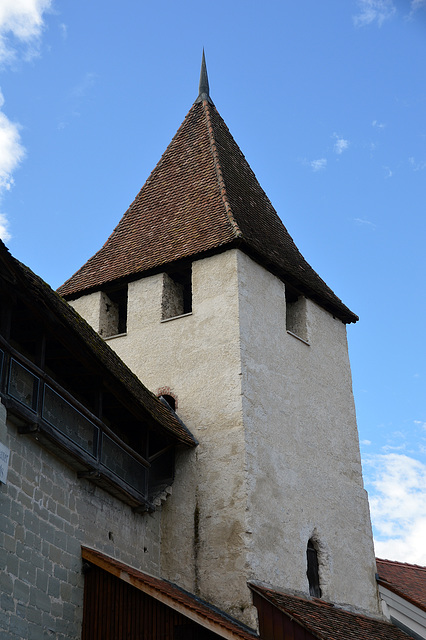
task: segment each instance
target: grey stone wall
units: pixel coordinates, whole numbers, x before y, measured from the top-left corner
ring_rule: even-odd
[[[0,403],[0,438],[11,450],[11,455],[7,483],[0,485],[0,623],[0,640],[21,640],[76,640],[80,638],[83,609],[83,593],[84,579],[82,574],[81,545],[92,547],[151,574],[159,575],[159,514],[149,515],[134,514],[128,506],[87,481],[78,479],[76,473],[27,436],[19,435],[15,426],[9,422],[5,423],[6,411]]]

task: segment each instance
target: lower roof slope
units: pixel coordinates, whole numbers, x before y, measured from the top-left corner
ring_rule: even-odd
[[[392,624],[384,621],[357,614],[335,607],[334,605],[318,599],[309,600],[284,593],[258,585],[250,584],[251,589],[308,632],[310,637],[320,640],[407,640],[409,636]],[[278,631],[274,637],[280,638]]]
[[[112,387],[119,393],[124,401],[129,400],[155,421],[157,428],[177,442],[192,447],[198,443],[185,425],[150,391],[143,385],[137,377],[89,324],[59,295],[27,267],[11,256],[5,245],[0,239],[0,290],[7,284],[9,289],[13,289],[14,295],[23,295],[32,305],[38,314],[42,316],[51,331],[52,325],[69,340],[73,339],[90,357],[101,375],[109,379]]]
[[[376,558],[379,584],[407,600],[424,611],[426,611],[426,567],[393,561],[380,559]]]
[[[67,298],[74,298],[112,282],[132,278],[180,260],[191,259],[233,247],[239,247],[279,277],[328,310],[345,322],[354,322],[358,319],[328,287],[301,255],[259,183],[223,120],[209,98],[194,103],[181,126],[157,165],[121,220],[102,248],[59,288],[59,292]]]

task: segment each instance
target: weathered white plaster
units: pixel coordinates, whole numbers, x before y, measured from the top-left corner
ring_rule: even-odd
[[[254,626],[256,620],[246,580],[255,579],[309,595],[306,574],[306,544],[312,536],[318,544],[322,595],[329,600],[379,615],[378,601],[374,578],[375,566],[367,498],[363,488],[345,326],[310,300],[302,300],[303,332],[309,346],[286,331],[285,287],[281,281],[236,249],[192,263],[193,314],[162,323],[163,273],[129,283],[127,334],[109,343],[152,391],[168,386],[178,399],[179,415],[199,440],[198,449],[180,455],[172,494],[163,507],[161,529],[161,572],[165,576]]]
[[[345,325],[311,301],[306,299],[306,323],[310,346],[287,334],[285,321],[285,285],[245,255],[239,253],[239,315],[241,338],[243,409],[247,451],[248,521],[251,534],[248,558],[251,578],[309,594],[306,572],[306,545],[312,535],[318,543],[322,597],[379,615],[375,578],[375,564],[367,497],[363,485]]]
[[[99,326],[99,332],[101,336],[106,337],[112,336],[118,334],[119,314],[119,308],[117,303],[113,302],[105,292],[101,292],[100,301]]]
[[[247,573],[244,538],[246,526],[245,449],[242,417],[240,345],[238,318],[238,292],[237,253],[233,251],[195,262],[192,268],[193,313],[162,323],[163,273],[129,283],[127,335],[109,343],[147,386],[154,391],[167,386],[177,397],[180,416],[201,443],[196,450],[183,453],[177,462],[177,471],[172,494],[163,507],[161,559],[164,576],[253,624],[254,619],[250,593],[246,587]]]
[[[69,303],[92,327],[95,331],[100,332],[101,328],[101,308],[102,292],[98,291],[87,295],[83,296],[75,300],[70,301]]]

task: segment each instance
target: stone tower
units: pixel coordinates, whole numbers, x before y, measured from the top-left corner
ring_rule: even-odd
[[[363,486],[345,324],[358,320],[301,256],[211,100],[203,56],[199,96],[153,172],[103,247],[58,290],[92,324],[149,388],[166,398],[200,442],[195,451],[182,453],[177,462],[173,493],[163,506],[161,517],[161,574],[250,624],[255,623],[247,581],[258,581],[379,616],[375,577],[375,563],[367,496]]]

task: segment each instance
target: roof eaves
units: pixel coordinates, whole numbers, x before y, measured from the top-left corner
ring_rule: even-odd
[[[144,573],[96,550],[82,546],[82,558],[87,561],[128,583],[148,595],[156,599],[197,623],[228,640],[259,640],[259,637],[255,631],[214,606],[169,581]]]
[[[426,606],[418,600],[413,597],[407,593],[404,589],[398,588],[395,584],[384,579],[378,578],[377,583],[386,589],[410,603],[414,606],[423,611],[426,612]]]

